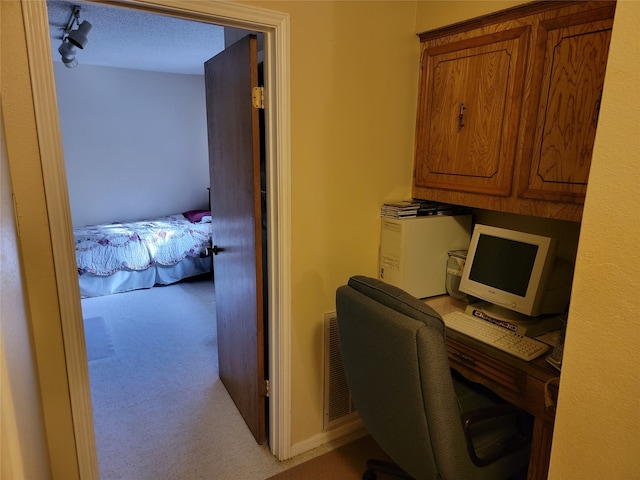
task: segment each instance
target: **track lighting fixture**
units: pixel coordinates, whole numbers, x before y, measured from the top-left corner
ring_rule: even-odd
[[[66,27],[63,30],[62,43],[58,49],[61,56],[62,61],[66,67],[73,68],[77,66],[78,62],[76,58],[76,47],[83,50],[88,40],[87,36],[93,25],[87,21],[79,22],[80,6],[73,6],[72,12]],[[77,29],[73,29],[74,25],[77,25]]]
[[[74,30],[69,33],[68,40],[70,42],[78,48],[83,49],[87,42],[87,33],[91,30],[92,26],[88,21],[83,21],[78,27],[78,29]]]
[[[62,61],[66,67],[71,68],[77,66],[78,62],[75,57],[76,51],[75,47],[70,43],[68,39],[65,39],[58,49],[59,54],[60,53]]]

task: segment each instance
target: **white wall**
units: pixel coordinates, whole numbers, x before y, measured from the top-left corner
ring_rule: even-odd
[[[204,77],[82,65],[70,70],[57,62],[54,66],[73,226],[89,224],[135,220],[177,213],[192,209],[207,207],[209,182]]]

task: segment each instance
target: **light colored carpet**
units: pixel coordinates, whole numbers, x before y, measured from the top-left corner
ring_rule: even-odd
[[[106,328],[103,316],[84,318],[84,328],[86,344],[87,357],[89,362],[108,357],[114,354],[114,350],[110,336]]]
[[[261,480],[292,466],[303,459],[280,463],[265,446],[257,445],[218,377],[215,322],[215,304],[213,284],[209,281],[200,281],[81,300],[88,331],[94,339],[90,341],[103,347],[89,349],[98,352],[89,363],[89,367],[100,474],[101,480],[169,480],[228,479]]]
[[[265,446],[258,445],[239,414],[218,376],[214,287],[210,280],[184,283],[82,300],[96,437],[101,480],[263,480],[327,453],[331,447],[326,445],[280,463]],[[355,450],[341,449],[339,454],[326,457],[324,461],[306,464],[302,471],[293,471],[287,479],[339,479],[360,478],[364,467],[364,458],[379,450],[359,454],[357,460],[344,461]],[[310,470],[317,475],[334,471],[331,476],[306,476]]]

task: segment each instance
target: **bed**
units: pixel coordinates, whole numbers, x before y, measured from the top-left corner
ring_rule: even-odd
[[[174,283],[186,278],[210,272],[212,268],[212,260],[207,255],[207,247],[211,245],[211,219],[210,212],[199,210],[186,212],[142,221],[96,225],[89,225],[74,229],[74,236],[81,298],[86,298]]]

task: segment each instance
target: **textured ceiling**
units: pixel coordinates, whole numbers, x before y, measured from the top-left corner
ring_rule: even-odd
[[[224,49],[224,28],[210,24],[195,22],[123,8],[89,3],[47,0],[53,59],[57,62],[61,61],[57,50],[61,43],[63,31],[69,20],[74,5],[81,6],[79,22],[86,20],[92,24],[92,28],[88,35],[88,41],[84,49],[77,49],[76,57],[80,65],[95,65],[164,72],[194,74],[202,75],[204,62]]]

